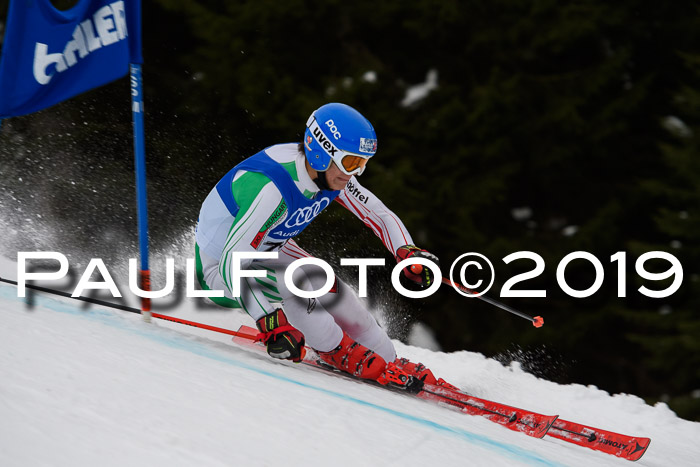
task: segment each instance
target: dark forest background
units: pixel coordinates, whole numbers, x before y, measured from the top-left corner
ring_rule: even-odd
[[[388,270],[372,272],[372,299],[390,311],[393,337],[404,338],[411,321],[427,322],[445,351],[474,350],[504,362],[517,358],[526,370],[559,382],[593,384],[611,392],[632,392],[652,403],[663,400],[682,417],[700,420],[700,13],[697,1],[597,0],[584,1],[518,0],[323,1],[143,0],[144,75],[151,234],[153,247],[166,250],[184,237],[189,241],[201,202],[216,181],[240,160],[271,144],[300,140],[310,111],[331,100],[351,104],[371,120],[378,133],[379,151],[360,180],[402,218],[418,245],[440,256],[444,267],[471,250],[488,256],[496,266],[495,299],[507,278],[534,268],[526,259],[506,265],[500,258],[520,250],[534,251],[545,259],[545,273],[515,288],[547,289],[547,298],[501,299],[510,306],[546,319],[539,331],[517,317],[444,288],[427,300],[399,299],[390,289]],[[0,133],[0,211],[4,219],[4,249],[51,246],[75,259],[137,256],[128,78],[123,79],[44,111],[3,121]],[[378,240],[352,215],[336,207],[307,229],[298,242],[312,252],[335,262],[341,257],[391,257]],[[587,300],[564,295],[556,281],[556,266],[565,255],[578,249],[595,254],[605,267],[604,287]],[[643,282],[633,264],[642,253],[654,250],[670,252],[681,261],[685,274],[681,290],[664,299],[649,299],[636,290],[643,285],[659,291],[672,281]],[[568,284],[583,290],[593,283],[593,267],[577,261],[566,270]],[[617,298],[618,265],[609,259],[616,251],[627,251],[627,298]],[[407,91],[430,76],[438,85],[423,98],[407,103]],[[0,0],[0,31],[9,1]],[[646,265],[657,273],[668,268],[667,262]]]

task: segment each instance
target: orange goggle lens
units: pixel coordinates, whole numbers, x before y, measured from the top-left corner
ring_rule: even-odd
[[[342,159],[342,165],[344,169],[347,173],[352,173],[358,170],[360,171],[364,170],[364,168],[369,158],[356,155],[345,155]]]

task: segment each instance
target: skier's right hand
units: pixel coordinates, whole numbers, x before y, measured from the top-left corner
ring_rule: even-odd
[[[305,340],[303,334],[298,330],[290,325],[282,309],[278,308],[273,312],[257,320],[256,324],[261,333],[257,335],[257,340],[262,340],[266,345],[268,354],[274,358],[291,360],[295,362],[301,362],[305,355]]]
[[[420,265],[403,268],[399,277],[400,284],[409,290],[418,291],[424,290],[430,287],[435,279],[431,269]],[[412,245],[404,245],[397,250],[396,257],[397,262],[411,258],[421,258],[429,260],[439,267],[439,260],[435,255],[425,250]]]

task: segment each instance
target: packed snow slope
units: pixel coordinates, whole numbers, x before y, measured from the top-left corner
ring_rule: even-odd
[[[228,336],[162,321],[146,324],[139,315],[96,306],[85,309],[80,301],[39,294],[32,309],[18,296],[15,286],[0,284],[0,458],[1,466],[277,466],[281,465],[336,466],[438,465],[512,466],[516,465],[623,466],[630,462],[546,437],[540,440],[511,431],[482,418],[470,416],[406,396],[278,360],[233,345]],[[440,353],[396,343],[399,354],[427,364],[437,375],[475,395],[627,434],[651,437],[651,446],[637,466],[695,466],[700,458],[700,424],[680,419],[663,404],[651,407],[634,395],[611,395],[594,387],[577,385],[561,386],[523,372],[517,365],[507,367],[473,352]],[[232,329],[252,321],[242,313],[229,311],[201,311],[186,302],[173,314]],[[14,263],[0,259],[0,277],[16,278]]]

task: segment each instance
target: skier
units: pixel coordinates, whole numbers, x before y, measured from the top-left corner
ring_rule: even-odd
[[[370,122],[356,110],[344,104],[330,102],[314,111],[307,121],[303,142],[274,145],[244,160],[224,176],[211,191],[202,205],[196,231],[196,251],[197,277],[204,290],[224,290],[225,297],[212,299],[218,304],[229,307],[242,307],[255,321],[271,357],[299,362],[304,358],[304,345],[308,344],[328,364],[361,378],[375,380],[383,384],[418,379],[430,384],[439,383],[425,366],[397,358],[393,343],[348,286],[338,278],[329,293],[317,299],[304,299],[293,294],[285,285],[284,272],[292,261],[310,256],[293,239],[334,200],[353,213],[372,229],[398,261],[413,257],[438,261],[434,255],[413,245],[412,239],[401,220],[368,190],[359,184],[356,177],[362,174],[377,148],[376,134]],[[240,296],[232,296],[232,266],[234,253],[267,252],[278,252],[278,259],[240,259],[240,269],[264,271],[265,277],[244,277],[240,279]],[[319,269],[314,266],[302,266],[295,271],[292,282],[303,290],[319,290],[324,284],[327,276],[315,274]],[[404,267],[401,280],[405,287],[419,290],[428,287],[434,279],[426,266],[418,275]]]

